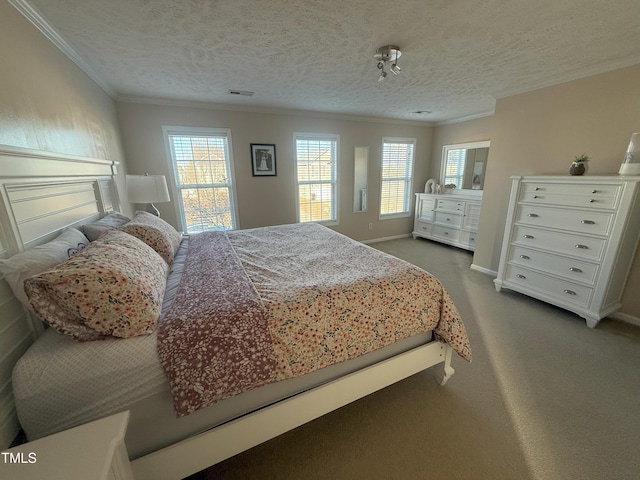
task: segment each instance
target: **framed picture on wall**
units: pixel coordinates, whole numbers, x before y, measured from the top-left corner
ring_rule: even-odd
[[[276,176],[276,149],[275,144],[258,144],[250,143],[251,150],[252,172],[253,176]]]

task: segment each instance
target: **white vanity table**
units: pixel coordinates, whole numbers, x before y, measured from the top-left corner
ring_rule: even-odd
[[[414,219],[413,238],[420,237],[444,243],[469,250],[474,251],[482,200],[482,191],[468,190],[462,190],[457,192],[438,194],[416,193],[416,206]]]
[[[470,143],[443,146],[440,181],[441,185],[436,192],[428,192],[435,180],[431,178],[425,187],[425,193],[416,193],[416,204],[414,220],[413,238],[421,237],[474,251],[479,221],[490,141],[482,141]]]

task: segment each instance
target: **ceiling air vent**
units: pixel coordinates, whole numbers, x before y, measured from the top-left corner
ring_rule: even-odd
[[[238,90],[231,90],[231,89],[227,92],[231,95],[235,95],[251,97],[255,92]]]

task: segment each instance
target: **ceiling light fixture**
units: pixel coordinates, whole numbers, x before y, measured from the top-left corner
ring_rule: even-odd
[[[402,54],[398,46],[392,45],[387,45],[377,49],[374,55],[374,59],[378,60],[377,67],[381,72],[377,82],[382,82],[386,79],[387,75],[385,68],[386,62],[393,62],[388,70],[395,75],[398,75],[401,70],[397,63],[398,59]]]

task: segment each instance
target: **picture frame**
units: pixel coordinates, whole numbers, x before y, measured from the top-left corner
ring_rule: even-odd
[[[250,146],[251,151],[252,173],[253,176],[277,176],[276,165],[276,148],[275,144],[263,144],[251,143]]]

